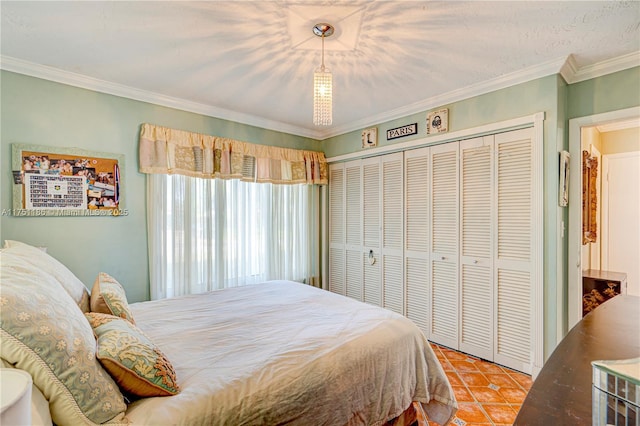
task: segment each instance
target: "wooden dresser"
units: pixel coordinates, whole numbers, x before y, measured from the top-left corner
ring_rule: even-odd
[[[562,340],[543,367],[531,388],[519,412],[514,424],[523,426],[540,425],[592,425],[592,371],[591,360],[611,360],[635,358],[640,356],[640,297],[621,294],[605,302],[583,318]]]

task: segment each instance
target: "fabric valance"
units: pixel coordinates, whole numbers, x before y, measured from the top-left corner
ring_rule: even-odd
[[[328,166],[323,152],[300,150],[261,145],[180,130],[143,123],[140,135],[140,172],[152,174],[180,174],[195,177],[210,178],[238,179],[254,182],[267,182],[281,184],[327,184]]]

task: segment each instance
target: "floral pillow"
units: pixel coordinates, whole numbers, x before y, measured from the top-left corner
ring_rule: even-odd
[[[86,287],[66,266],[44,251],[40,249],[18,241],[6,240],[2,251],[6,252],[18,257],[35,268],[53,277],[64,289],[76,303],[82,312],[89,312],[89,293]]]
[[[136,324],[129,307],[126,297],[125,290],[119,282],[108,274],[101,272],[95,280],[91,293],[90,303],[91,311],[101,313],[113,315],[127,320],[133,324]]]
[[[0,250],[0,280],[1,284],[0,305],[0,358],[12,365],[31,374],[34,384],[47,399],[54,424],[91,425],[105,423],[125,422],[124,415],[126,408],[124,398],[115,382],[103,368],[96,358],[96,342],[90,326],[74,301],[54,278],[28,263],[20,256]]]
[[[141,397],[164,396],[174,395],[180,393],[180,388],[176,381],[176,376],[174,368],[165,356],[145,334],[132,323],[112,315],[92,312],[85,315],[94,331],[97,341],[97,357],[104,367],[108,371],[124,392]]]

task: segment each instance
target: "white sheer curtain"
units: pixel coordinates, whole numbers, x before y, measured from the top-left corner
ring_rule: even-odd
[[[158,299],[260,282],[272,279],[285,279],[315,284],[319,271],[319,185],[280,185],[244,182],[236,179],[206,179],[177,175],[149,174],[148,179],[147,205],[148,211],[148,231],[151,289],[151,299]]]

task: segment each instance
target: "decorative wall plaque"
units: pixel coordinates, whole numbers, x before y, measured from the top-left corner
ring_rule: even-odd
[[[387,130],[387,140],[391,140],[411,135],[414,135],[418,133],[418,123],[411,124]]]
[[[427,119],[427,134],[431,134],[443,132],[448,132],[448,109],[440,109],[442,110],[435,111],[428,114]]]
[[[377,146],[377,129],[378,128],[374,127],[373,128],[369,128],[362,131],[362,147],[364,148],[373,147]]]

